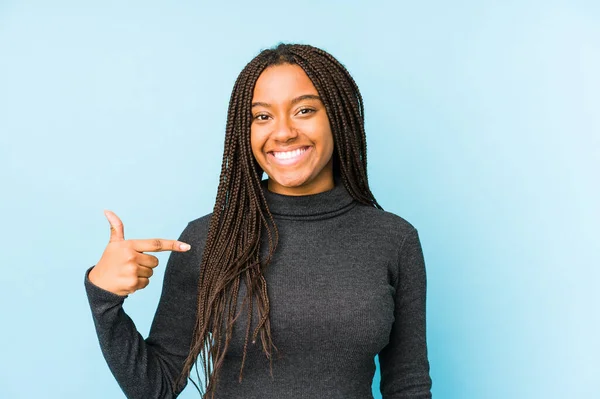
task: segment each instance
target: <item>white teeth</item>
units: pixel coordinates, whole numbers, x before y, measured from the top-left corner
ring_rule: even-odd
[[[286,152],[273,152],[273,154],[276,158],[281,159],[287,159],[296,157],[306,151],[306,148],[303,148],[295,150]]]

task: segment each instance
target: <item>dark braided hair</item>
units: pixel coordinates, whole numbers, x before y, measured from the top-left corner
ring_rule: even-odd
[[[357,85],[345,67],[326,51],[307,45],[281,43],[273,49],[264,50],[246,65],[235,82],[230,100],[227,118],[223,160],[216,199],[200,267],[197,318],[190,351],[176,386],[181,389],[198,357],[201,356],[207,391],[203,394],[193,381],[203,398],[214,397],[218,376],[231,338],[241,278],[243,275],[247,291],[248,320],[239,379],[241,383],[252,318],[253,296],[257,299],[259,322],[252,334],[253,344],[260,333],[263,350],[269,360],[272,375],[272,349],[278,351],[272,341],[269,314],[270,307],[266,282],[263,273],[270,261],[277,245],[278,231],[262,190],[261,183],[263,171],[253,156],[250,141],[252,117],[251,107],[254,89],[257,79],[266,68],[277,65],[291,64],[300,66],[313,83],[325,107],[334,139],[333,170],[334,176],[340,179],[349,193],[357,202],[381,209],[370,190],[367,177],[367,159],[363,101]],[[264,259],[259,259],[262,240],[268,240],[268,253]],[[228,309],[224,344],[221,330],[225,309]]]

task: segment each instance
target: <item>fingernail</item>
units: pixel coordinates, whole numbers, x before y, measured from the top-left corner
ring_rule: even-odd
[[[192,247],[188,244],[186,244],[182,243],[181,245],[180,243],[180,249],[184,250],[186,251],[190,249]]]

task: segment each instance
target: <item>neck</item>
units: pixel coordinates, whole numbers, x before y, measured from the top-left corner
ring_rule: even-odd
[[[339,178],[335,178],[331,189],[313,194],[297,195],[287,195],[270,191],[268,185],[268,180],[263,180],[261,183],[265,197],[271,212],[276,218],[295,219],[317,219],[328,218],[344,212],[352,208],[357,204],[347,191]]]

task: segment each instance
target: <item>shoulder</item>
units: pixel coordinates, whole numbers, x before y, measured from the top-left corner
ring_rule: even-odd
[[[408,235],[416,233],[417,229],[413,224],[403,217],[395,213],[375,208],[370,206],[360,204],[354,208],[358,221],[365,226],[370,226],[370,228],[385,232],[390,235],[395,236],[401,241]]]
[[[210,213],[203,216],[197,218],[189,222],[188,225],[190,228],[199,229],[208,229],[212,215],[212,213]]]
[[[345,226],[348,234],[360,239],[371,251],[391,259],[398,260],[401,256],[402,250],[407,242],[411,242],[418,237],[417,228],[405,218],[395,213],[375,208],[371,206],[359,204],[352,209],[352,215]]]
[[[179,278],[179,281],[196,281],[197,275],[201,263],[211,218],[212,214],[208,214],[189,222],[179,237],[179,241],[187,243],[191,245],[191,250],[184,252],[174,252],[171,254],[173,261],[173,266],[167,268],[169,278]]]
[[[211,218],[213,213],[210,213],[190,221],[185,228],[182,234],[181,233],[181,238],[183,241],[187,240],[196,243],[204,243],[207,236]]]

